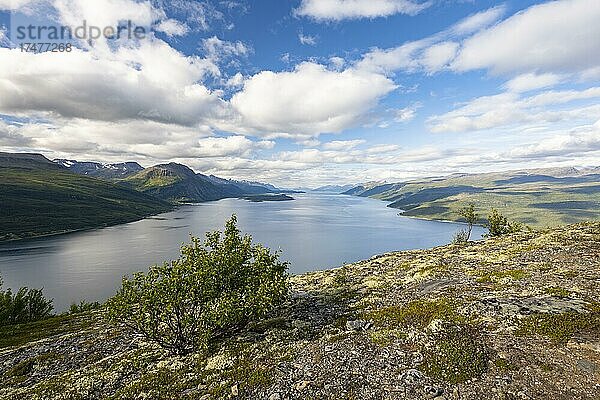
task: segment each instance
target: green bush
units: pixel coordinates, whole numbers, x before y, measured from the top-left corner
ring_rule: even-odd
[[[18,324],[36,321],[47,318],[52,315],[53,306],[52,301],[47,299],[43,296],[42,289],[29,289],[23,286],[14,294],[10,288],[5,291],[0,291],[0,326]],[[0,288],[2,285],[2,281],[0,278]]]
[[[182,245],[180,258],[172,262],[150,267],[147,273],[137,272],[131,279],[125,278],[118,293],[108,301],[108,316],[111,321],[123,323],[134,331],[142,334],[148,339],[176,354],[185,354],[195,350],[202,350],[215,338],[243,327],[248,321],[260,318],[284,301],[288,293],[287,263],[279,262],[279,255],[260,245],[254,245],[250,236],[242,236],[236,225],[237,220],[235,214],[226,224],[224,233],[216,231],[207,234],[203,245],[198,238],[192,237],[191,243]]]
[[[488,217],[488,225],[487,225],[489,232],[486,236],[493,237],[500,236],[521,231],[523,228],[522,224],[515,222],[509,222],[507,218],[501,214],[498,210],[492,208],[492,210]]]
[[[94,310],[95,310],[101,307],[101,304],[98,302],[88,302],[84,300],[83,300],[78,304],[76,303],[72,303],[69,309],[69,313],[72,314],[77,314],[87,312]]]

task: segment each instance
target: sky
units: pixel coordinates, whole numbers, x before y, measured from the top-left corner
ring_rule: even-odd
[[[379,181],[402,181],[420,177],[526,168],[600,165],[600,0],[529,1],[445,0],[233,0],[229,1],[155,0],[0,0],[0,152],[42,152],[46,157],[105,162],[136,161],[145,166],[171,161],[186,164],[198,172],[229,178],[258,180],[288,187],[299,187]],[[117,27],[127,23],[144,28],[144,38],[130,37],[58,40],[72,44],[68,52],[26,52],[21,45],[38,41],[36,37],[18,37],[18,26],[81,26],[84,20],[87,27]]]

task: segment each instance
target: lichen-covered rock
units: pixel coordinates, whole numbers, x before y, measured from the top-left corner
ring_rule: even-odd
[[[600,399],[600,257],[600,223],[588,223],[542,231],[527,232],[461,245],[451,245],[430,249],[386,254],[340,268],[292,277],[293,294],[284,308],[262,321],[253,322],[235,336],[222,339],[204,354],[173,356],[118,327],[107,326],[100,311],[73,317],[62,322],[70,329],[37,341],[0,349],[0,398],[13,399],[338,399]],[[40,329],[40,325],[22,329]]]

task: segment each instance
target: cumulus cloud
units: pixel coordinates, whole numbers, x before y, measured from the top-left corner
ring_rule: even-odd
[[[496,73],[523,72],[580,72],[598,65],[600,61],[600,25],[596,23],[600,18],[600,3],[595,0],[561,0],[533,6],[516,14],[496,25],[475,35],[464,42],[458,55],[453,64],[453,68],[458,71],[463,71],[484,68]]]
[[[591,118],[600,118],[600,105],[593,103],[589,105],[580,105],[576,107],[559,108],[559,106],[579,100],[587,100],[600,98],[600,87],[593,87],[584,90],[546,91],[530,97],[522,97],[517,93],[509,92],[501,93],[496,95],[479,97],[456,109],[444,114],[432,117],[427,121],[432,132],[463,132],[487,129],[526,123],[538,123],[561,122],[572,120],[585,120]]]
[[[17,49],[0,48],[0,93],[0,111],[9,114],[20,114],[34,112],[46,113],[50,115],[110,121],[125,119],[145,119],[187,125],[193,125],[218,112],[223,102],[199,81],[215,67],[199,57],[186,57],[163,42],[155,40],[142,42],[139,47],[120,47],[114,52],[98,55],[91,51],[74,50],[70,53],[24,53]]]
[[[156,161],[180,158],[250,157],[253,152],[273,148],[274,142],[266,140],[253,141],[246,137],[237,135],[221,137],[213,136],[210,127],[187,127],[144,120],[136,120],[116,122],[104,122],[81,119],[60,119],[51,123],[40,123],[30,122],[18,125],[12,125],[0,122],[0,145],[8,147],[28,146],[32,148],[41,149],[54,153],[78,153],[88,158],[146,159]]]
[[[390,16],[396,14],[416,15],[431,5],[430,1],[422,2],[407,0],[303,0],[299,7],[295,12],[295,15],[308,17],[321,21],[339,21],[347,19],[373,18]]]
[[[246,131],[259,134],[272,133],[288,134],[309,137],[328,132],[339,132],[356,124],[376,103],[383,96],[395,89],[394,83],[383,75],[352,69],[333,71],[320,64],[306,62],[298,65],[293,71],[285,72],[263,71],[245,80],[243,89],[232,97],[231,104],[239,117],[235,124]]]

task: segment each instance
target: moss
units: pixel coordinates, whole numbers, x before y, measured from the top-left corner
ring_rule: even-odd
[[[67,315],[62,315],[43,320],[25,324],[2,326],[0,328],[0,348],[22,345],[32,341],[35,341],[56,335],[74,332],[78,332],[87,328],[90,326],[94,317],[90,314]]]
[[[423,329],[429,325],[434,319],[438,319],[452,321],[460,321],[464,319],[457,311],[458,304],[453,300],[444,298],[433,300],[419,300],[413,301],[402,306],[392,306],[369,312],[365,314],[365,319],[371,320],[376,327],[391,328],[405,327],[410,326]]]
[[[19,383],[25,381],[34,369],[36,365],[39,365],[61,359],[63,355],[53,352],[46,352],[31,358],[21,361],[5,372],[4,377],[0,381],[9,384]]]
[[[474,378],[478,378],[487,371],[490,353],[485,345],[479,337],[479,327],[463,324],[449,326],[435,335],[431,344],[422,349],[425,362],[418,368],[431,377],[453,384],[463,383]]]
[[[539,335],[547,337],[557,344],[564,344],[575,335],[587,333],[600,334],[600,305],[596,303],[589,306],[589,313],[568,312],[559,314],[534,314],[520,320],[519,325],[515,333],[521,336]]]
[[[478,272],[479,277],[476,282],[483,283],[496,283],[503,279],[508,278],[515,280],[521,280],[525,278],[530,275],[526,271],[519,269],[514,270],[494,271]]]
[[[567,298],[570,296],[571,292],[563,288],[556,286],[554,287],[550,287],[545,289],[545,293],[550,295],[554,297],[563,298]]]
[[[373,343],[383,347],[389,346],[391,344],[400,339],[404,339],[408,336],[406,333],[396,329],[381,329],[383,330],[373,331],[369,333],[369,337]]]
[[[515,371],[519,370],[519,367],[508,360],[504,358],[498,358],[494,360],[494,364],[499,370],[504,372],[511,371]]]
[[[559,273],[562,277],[570,279],[571,278],[576,278],[579,274],[578,272],[570,270],[566,271],[562,271]]]
[[[551,364],[542,364],[541,363],[540,368],[543,372],[549,373],[547,372],[551,372],[555,369],[554,368]]]

